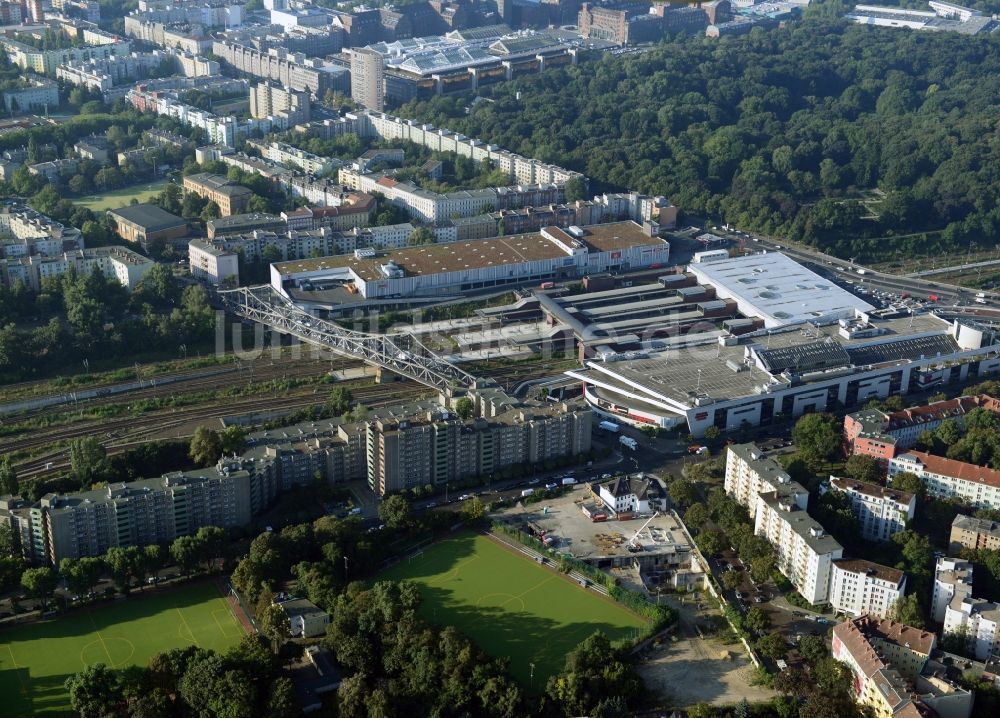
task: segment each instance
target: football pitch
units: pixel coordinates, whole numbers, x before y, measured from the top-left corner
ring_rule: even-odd
[[[215,583],[207,582],[149,596],[135,595],[131,598],[90,610],[84,609],[69,615],[0,632],[0,696],[4,696],[0,714],[7,718],[25,718],[38,715],[56,716],[70,714],[68,696],[63,686],[65,679],[88,665],[100,663],[117,668],[132,665],[145,666],[151,656],[170,649],[193,645],[221,652],[238,643],[244,632]]]
[[[483,535],[463,534],[434,545],[410,559],[405,559],[385,572],[381,577],[392,580],[410,580],[419,585],[422,598],[420,613],[427,620],[438,625],[451,625],[472,639],[491,656],[509,658],[511,674],[524,685],[538,692],[550,676],[564,669],[566,654],[594,631],[601,630],[613,640],[633,637],[647,626],[647,622],[614,602],[581,587],[562,575],[539,565]]]

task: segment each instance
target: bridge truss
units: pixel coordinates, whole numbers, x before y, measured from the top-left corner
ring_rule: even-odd
[[[345,329],[335,323],[311,315],[275,291],[268,285],[218,291],[218,296],[228,310],[237,315],[344,356],[357,359],[409,378],[440,391],[459,388],[469,388],[476,385],[476,378],[441,358],[409,334],[372,334]]]

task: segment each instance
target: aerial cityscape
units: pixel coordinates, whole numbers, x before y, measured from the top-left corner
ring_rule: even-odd
[[[621,718],[996,718],[1000,711],[1000,2],[776,0],[0,0],[0,691],[0,718],[578,717]]]

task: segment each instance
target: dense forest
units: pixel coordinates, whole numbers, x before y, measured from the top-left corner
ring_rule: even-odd
[[[993,245],[1000,234],[1000,129],[996,122],[1000,83],[1000,43],[997,38],[862,27],[839,20],[843,4],[828,1],[810,9],[806,19],[772,31],[755,30],[748,35],[719,40],[681,36],[663,42],[647,53],[602,59],[501,84],[490,90],[492,102],[480,102],[467,113],[468,97],[445,97],[401,107],[397,114],[418,118],[586,173],[594,191],[634,190],[667,196],[686,213],[724,219],[746,229],[802,240],[844,256],[885,257],[893,252],[915,254]]]

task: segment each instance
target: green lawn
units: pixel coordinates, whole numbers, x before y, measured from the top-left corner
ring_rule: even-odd
[[[0,713],[5,718],[17,718],[41,715],[69,715],[68,695],[62,685],[67,677],[88,665],[100,663],[110,666],[146,665],[151,656],[169,649],[191,645],[222,651],[239,642],[243,632],[229,606],[214,583],[208,582],[150,596],[135,595],[131,598],[90,610],[81,610],[69,615],[0,632],[0,694],[4,703]]]
[[[145,183],[73,200],[76,205],[86,207],[94,212],[104,211],[110,209],[115,209],[129,205],[133,197],[142,204],[161,192],[167,183],[165,179],[149,183]]]
[[[422,597],[420,612],[429,622],[451,625],[474,640],[484,650],[493,656],[509,658],[511,674],[521,682],[537,690],[553,675],[563,669],[567,653],[594,631],[600,630],[613,639],[628,638],[646,627],[646,621],[615,603],[577,585],[562,575],[540,566],[498,544],[484,535],[465,534],[436,544],[414,558],[400,562],[383,574],[382,579],[411,580],[419,585]],[[531,679],[530,663],[534,663],[534,675]]]

